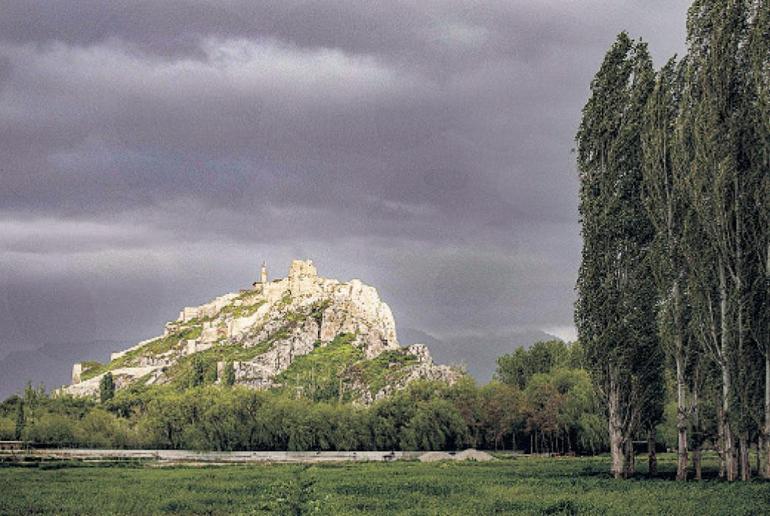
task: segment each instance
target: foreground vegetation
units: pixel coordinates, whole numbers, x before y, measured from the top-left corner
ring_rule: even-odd
[[[536,453],[593,454],[608,451],[606,417],[584,365],[582,345],[548,340],[500,357],[494,381],[481,387],[468,378],[450,387],[443,383],[415,382],[403,391],[364,407],[347,402],[333,389],[303,389],[289,388],[272,391],[256,391],[239,386],[213,385],[182,387],[174,385],[121,389],[104,400],[48,396],[43,389],[26,388],[25,392],[0,403],[0,439],[22,439],[36,446],[63,447],[229,450],[441,450],[471,447],[492,450],[517,450]],[[668,378],[664,418],[656,430],[658,447],[677,448],[676,399],[673,379]],[[716,433],[716,407],[706,402],[701,406],[701,425],[712,435]],[[299,378],[313,374],[318,386],[333,384],[322,380],[324,363],[300,363]],[[714,448],[714,440],[704,439],[705,448]]]
[[[86,513],[285,514],[472,514],[515,513],[567,514],[586,513],[619,514],[758,514],[770,504],[770,483],[760,481],[733,485],[715,479],[717,460],[708,454],[703,464],[707,481],[683,484],[672,482],[676,467],[674,455],[664,455],[660,465],[660,478],[618,483],[607,474],[609,459],[605,457],[581,458],[546,458],[520,457],[488,463],[423,463],[413,462],[341,464],[304,466],[292,465],[150,468],[138,466],[96,467],[0,468],[0,482],[8,495],[0,496],[0,514],[37,513]]]
[[[299,358],[286,373],[284,388],[264,392],[233,385],[178,385],[133,387],[115,392],[114,385],[103,385],[102,400],[49,396],[41,389],[27,388],[24,393],[0,403],[0,439],[23,439],[37,446],[119,448],[159,448],[213,450],[439,450],[465,448],[514,449],[537,452],[596,453],[606,449],[604,419],[586,371],[581,368],[581,347],[551,340],[501,358],[496,381],[479,388],[469,377],[451,387],[444,383],[414,382],[406,389],[367,406],[351,403],[340,393],[334,372],[354,358],[346,342],[328,346],[319,354]],[[359,372],[374,384],[383,381],[375,373],[385,368],[380,366]],[[393,355],[383,361],[388,363],[407,359]]]

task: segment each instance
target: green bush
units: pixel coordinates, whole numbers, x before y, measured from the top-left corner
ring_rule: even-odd
[[[79,422],[75,429],[75,439],[79,446],[94,448],[125,448],[132,447],[135,442],[126,420],[121,419],[110,413],[102,409],[94,409]]]
[[[77,431],[77,423],[68,417],[56,414],[44,414],[38,418],[27,422],[22,439],[38,444],[61,446],[70,446],[77,443],[75,435]]]
[[[16,431],[16,423],[12,418],[8,417],[0,417],[0,440],[14,440]]]

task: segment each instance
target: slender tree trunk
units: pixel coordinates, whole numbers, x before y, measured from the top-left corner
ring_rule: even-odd
[[[761,462],[761,448],[759,438],[756,444],[756,463],[755,467],[757,471],[757,474],[760,475],[762,465]]]
[[[624,478],[628,478],[632,477],[635,473],[635,454],[632,439],[626,437],[625,441],[625,467]]]
[[[702,480],[701,459],[701,433],[699,413],[699,389],[697,379],[692,390],[692,419],[693,427],[696,437],[695,445],[693,451],[693,466],[696,480]]]
[[[718,431],[717,450],[719,458],[719,478],[724,478],[726,474],[726,458],[725,447],[724,424],[723,410],[720,403],[718,410],[717,418],[718,418],[717,426]]]
[[[750,444],[747,432],[741,432],[739,439],[740,461],[740,476],[742,481],[748,481],[751,477],[750,450]]]
[[[735,210],[736,214],[735,219],[736,228],[735,245],[735,302],[737,306],[736,324],[737,350],[738,356],[741,361],[744,355],[744,345],[745,337],[744,333],[743,298],[743,258],[741,232],[741,198],[739,181],[735,176],[734,181],[735,201],[736,205]],[[751,475],[750,454],[750,447],[748,431],[742,429],[738,435],[738,459],[737,466],[742,481],[748,481]],[[745,380],[741,381],[740,376],[738,381],[744,384]]]
[[[762,478],[770,478],[770,322],[766,323],[764,339],[765,349],[765,375],[764,408],[764,428],[760,433],[760,437],[762,445],[760,453],[762,460],[762,466],[758,473]],[[766,287],[769,291],[765,294],[770,301],[770,242],[768,242],[766,251],[765,278]]]
[[[616,479],[624,478],[626,471],[624,442],[621,425],[620,411],[619,389],[611,379],[608,397],[608,424],[610,448],[611,458],[612,462],[611,467],[611,472]]]
[[[702,480],[702,468],[701,451],[698,447],[698,449],[693,450],[693,464],[695,476],[695,480]]]
[[[653,477],[657,475],[657,465],[656,442],[656,431],[654,428],[649,431],[648,438],[648,470],[649,476]]]
[[[726,477],[728,481],[733,481],[737,479],[737,461],[734,437],[728,417],[729,394],[730,380],[730,376],[725,366],[723,370],[723,403],[722,413],[723,451],[723,457]]]
[[[678,437],[677,460],[677,469],[676,480],[687,480],[688,458],[687,425],[687,413],[685,389],[684,360],[681,352],[681,334],[676,337],[680,341],[677,345],[676,364],[677,388],[677,425]]]
[[[721,342],[721,349],[720,364],[722,375],[722,415],[723,449],[727,481],[734,481],[737,477],[737,469],[734,437],[730,422],[730,401],[732,386],[732,379],[729,360],[730,349],[729,340],[729,330],[727,318],[727,305],[728,301],[726,272],[720,262],[719,271]]]
[[[758,454],[762,457],[761,463],[762,465],[759,473],[762,478],[770,478],[770,345],[765,351],[765,381],[764,404],[764,426],[763,430],[760,434],[761,449]]]

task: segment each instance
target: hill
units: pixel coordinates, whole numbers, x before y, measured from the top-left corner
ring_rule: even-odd
[[[63,388],[63,392],[77,396],[96,396],[102,376],[111,372],[117,388],[171,384],[181,388],[209,383],[233,383],[260,389],[281,389],[300,393],[307,398],[350,400],[369,403],[402,388],[417,379],[439,380],[454,383],[463,373],[455,369],[434,364],[427,347],[421,343],[402,348],[397,341],[395,323],[389,306],[381,301],[376,289],[356,279],[346,282],[319,277],[311,261],[294,260],[286,277],[269,282],[264,264],[260,280],[249,289],[223,295],[204,305],[182,309],[178,318],[166,324],[163,334],[112,354],[108,363],[88,362],[74,364],[71,385]]]

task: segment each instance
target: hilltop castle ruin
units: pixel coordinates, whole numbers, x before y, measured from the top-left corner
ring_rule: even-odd
[[[161,336],[141,342],[128,349],[112,354],[108,365],[74,364],[71,385],[63,390],[73,395],[91,395],[98,391],[98,381],[108,370],[112,373],[119,388],[138,381],[148,385],[173,382],[179,364],[184,362],[186,357],[218,347],[239,358],[232,361],[237,383],[259,388],[270,388],[277,385],[277,377],[290,366],[297,357],[309,354],[345,335],[365,360],[372,360],[387,351],[401,354],[409,357],[396,363],[403,371],[396,386],[390,385],[387,389],[394,389],[417,378],[455,380],[458,373],[446,366],[434,366],[425,345],[418,345],[402,348],[398,343],[394,318],[388,305],[380,300],[376,289],[356,279],[344,282],[319,276],[311,260],[292,260],[286,277],[269,281],[266,262],[262,263],[259,278],[250,288],[218,297],[204,305],[183,307],[176,320],[167,323]],[[216,376],[220,382],[226,362],[216,360]],[[204,356],[221,356],[221,351],[217,351]],[[374,396],[362,394],[364,401]]]

